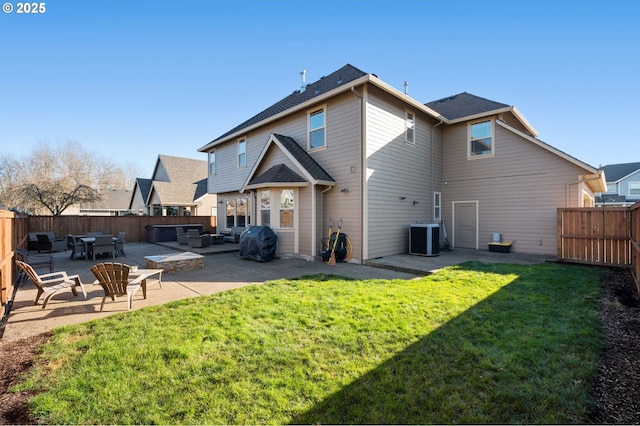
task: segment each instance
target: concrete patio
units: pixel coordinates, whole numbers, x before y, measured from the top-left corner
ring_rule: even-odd
[[[134,296],[132,310],[181,299],[206,295],[250,285],[258,285],[270,280],[285,278],[294,278],[311,274],[332,274],[357,279],[410,279],[428,274],[442,268],[471,260],[489,262],[533,264],[555,259],[549,257],[511,253],[497,253],[481,250],[458,249],[441,252],[439,256],[427,257],[404,254],[375,259],[364,265],[345,263],[330,265],[320,262],[308,262],[301,260],[277,258],[269,262],[258,262],[238,257],[238,244],[225,244],[199,248],[191,248],[173,243],[150,244],[152,243],[126,243],[125,256],[118,256],[114,261],[146,268],[145,257],[185,251],[204,255],[204,268],[185,271],[165,272],[162,276],[162,289],[157,284],[148,286],[146,300],[140,291]],[[55,295],[43,310],[41,304],[34,305],[36,288],[29,280],[21,284],[12,303],[0,344],[18,340],[64,325],[80,323],[127,311],[126,298],[122,297],[114,301],[106,300],[103,313],[99,311],[103,293],[101,286],[92,284],[95,279],[89,268],[96,263],[113,260],[104,258],[97,260],[71,260],[68,252],[54,253],[56,271],[65,271],[69,274],[79,274],[87,292],[86,301],[81,294],[75,298],[69,290]]]

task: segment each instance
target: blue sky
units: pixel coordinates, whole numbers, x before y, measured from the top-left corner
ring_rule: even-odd
[[[207,160],[197,149],[300,87],[300,70],[306,69],[309,83],[349,63],[401,90],[408,80],[410,95],[423,103],[464,92],[516,106],[539,133],[540,139],[593,166],[640,161],[640,139],[637,133],[640,111],[640,1],[576,1],[456,1],[279,1],[49,0],[43,14],[16,14],[18,1],[1,1],[13,5],[13,12],[0,14],[0,144],[4,152],[25,156],[40,144],[73,140],[120,165],[134,165],[140,177],[151,177],[158,153]]]

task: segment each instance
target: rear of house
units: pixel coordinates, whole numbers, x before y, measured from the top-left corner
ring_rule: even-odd
[[[248,225],[268,225],[278,234],[278,255],[318,259],[328,232],[328,220],[333,219],[333,232],[342,219],[342,231],[348,235],[353,247],[351,261],[360,263],[373,258],[409,252],[409,226],[414,223],[438,223],[449,231],[449,239],[453,246],[483,249],[494,233],[501,233],[504,239],[513,241],[513,251],[555,254],[556,212],[557,207],[593,205],[594,193],[604,187],[603,176],[595,169],[537,139],[535,131],[514,107],[464,93],[424,105],[375,77],[348,65],[314,83],[307,85],[199,149],[209,155],[208,192],[218,194],[219,230]]]

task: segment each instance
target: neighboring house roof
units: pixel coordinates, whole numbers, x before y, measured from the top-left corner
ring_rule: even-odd
[[[177,206],[186,205],[194,205],[194,195],[197,188],[197,184],[168,182],[154,181],[152,191],[156,192],[163,205],[173,205]]]
[[[93,210],[122,211],[128,211],[131,197],[131,190],[108,190],[101,194],[101,199],[91,203],[80,203],[79,205],[80,211],[85,210]]]
[[[600,169],[604,171],[606,178],[607,182],[617,182],[623,179],[636,172],[640,171],[640,162],[636,162],[632,163],[627,163],[607,165]]]
[[[160,166],[164,167],[165,170],[168,177],[168,181],[180,183],[196,183],[207,176],[207,161],[187,158],[164,155],[159,155],[152,178],[154,182],[159,181],[157,174]]]
[[[136,182],[145,203],[148,207],[155,193],[162,205],[187,206],[196,204],[199,200],[208,195],[207,190],[207,179],[208,165],[206,161],[160,154],[158,158],[151,179],[137,178]]]
[[[148,196],[152,186],[152,182],[154,182],[150,179],[142,178],[136,178],[136,184],[138,187],[140,191],[141,195],[144,200],[146,200]]]
[[[139,190],[141,198],[145,205],[146,205],[151,189],[152,185],[152,180],[144,178],[136,178],[134,186],[134,190],[131,193],[129,204],[129,208],[131,209],[133,205],[136,192],[136,186]]]
[[[207,178],[204,178],[196,183],[196,188],[194,196],[194,201],[208,195],[207,188],[207,182],[208,182]]]
[[[261,179],[268,171],[257,177],[254,176],[263,158],[272,145],[278,146],[282,151],[298,168],[303,177],[292,171],[297,176],[303,179],[304,182],[309,182],[313,184],[335,185],[335,180],[292,138],[287,136],[276,134],[272,134],[263,149],[249,174],[240,192],[254,187],[254,185],[263,183],[262,180],[256,182],[256,180]],[[272,178],[278,177],[277,172],[281,172],[279,178],[284,178],[285,170],[281,169],[271,170]],[[290,182],[299,182],[295,180]]]

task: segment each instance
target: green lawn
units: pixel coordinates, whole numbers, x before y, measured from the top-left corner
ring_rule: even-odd
[[[600,271],[594,268],[549,264],[527,266],[470,262],[417,280],[360,281],[318,276],[276,281],[209,296],[144,309],[58,330],[37,361],[38,368],[19,388],[43,391],[30,401],[30,411],[44,424],[284,424],[291,423],[358,424],[497,423],[584,423],[590,407],[589,392],[604,340],[597,317]]]

